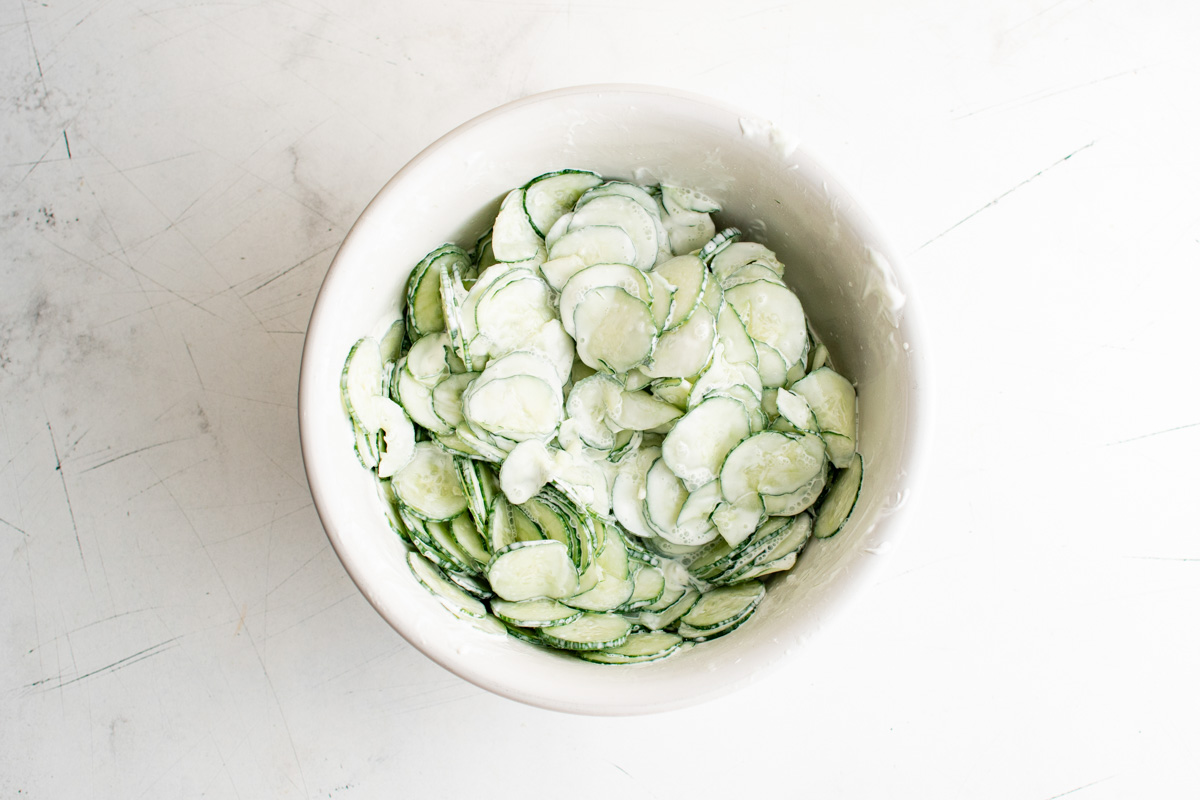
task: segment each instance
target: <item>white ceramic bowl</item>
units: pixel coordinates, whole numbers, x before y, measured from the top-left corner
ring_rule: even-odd
[[[922,343],[908,292],[890,249],[840,183],[775,127],[705,99],[649,86],[588,86],[562,90],[518,100],[471,120],[429,146],[391,179],[360,217],[337,254],[318,295],[306,337],[299,391],[300,429],[306,471],[320,518],[346,570],[373,606],[409,642],[450,671],[488,690],[532,705],[578,713],[617,715],[669,710],[724,694],[780,666],[786,659],[801,658],[802,644],[868,582],[911,510],[910,491],[928,418]],[[586,168],[608,177],[699,187],[723,205],[717,226],[736,225],[778,253],[818,335],[827,343],[834,364],[857,384],[865,477],[861,498],[847,527],[832,539],[810,542],[793,571],[775,578],[755,616],[738,631],[662,661],[634,666],[603,666],[537,649],[503,636],[484,633],[455,618],[416,583],[405,562],[405,548],[385,523],[371,475],[358,464],[339,398],[339,376],[348,350],[361,335],[381,335],[396,314],[408,273],[427,251],[447,240],[469,246],[488,225],[504,192],[536,175],[564,167]]]

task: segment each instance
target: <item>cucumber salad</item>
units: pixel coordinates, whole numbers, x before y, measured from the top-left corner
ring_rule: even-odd
[[[471,250],[447,243],[429,253],[410,273],[399,318],[381,339],[363,338],[349,351],[340,388],[359,460],[376,474],[387,522],[409,547],[408,562],[417,580],[454,614],[533,643],[609,665],[650,661],[731,632],[750,617],[766,593],[765,577],[791,569],[809,537],[828,537],[841,530],[859,495],[864,464],[857,450],[856,390],[830,365],[828,350],[815,340],[798,297],[783,281],[784,266],[772,251],[729,228],[717,232],[712,215],[722,209],[699,191],[669,185],[641,186],[578,170],[562,170],[537,177],[505,195],[493,224]]]

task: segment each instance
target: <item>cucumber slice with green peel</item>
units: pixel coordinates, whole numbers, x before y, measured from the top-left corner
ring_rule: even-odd
[[[461,514],[450,522],[450,534],[462,552],[469,556],[476,562],[476,566],[483,566],[490,560],[491,552],[478,527],[472,514]]]
[[[696,255],[681,255],[655,266],[653,272],[663,276],[674,288],[674,305],[663,329],[670,330],[686,322],[695,310],[700,306],[707,273],[703,262]]]
[[[602,183],[602,179],[595,173],[577,170],[563,170],[543,175],[533,179],[524,188],[524,209],[533,228],[538,235],[544,237],[557,220],[571,210],[584,192]]]
[[[641,612],[638,616],[638,623],[649,630],[657,631],[673,626],[684,614],[688,613],[698,600],[701,592],[692,587],[686,587],[676,600],[667,606],[659,610],[648,610]]]
[[[371,398],[382,396],[384,392],[384,363],[381,357],[378,342],[370,338],[364,338],[352,345],[341,374],[341,393],[344,409],[348,415],[357,421],[367,434],[372,434],[379,430],[380,422],[376,410],[371,403]]]
[[[588,650],[580,652],[580,657],[588,661],[601,664],[631,664],[655,661],[668,657],[678,650],[682,642],[682,638],[676,634],[662,631],[631,633],[622,645],[594,651]]]
[[[811,536],[813,527],[813,517],[805,512],[792,517],[785,527],[784,532],[772,546],[763,551],[756,560],[760,564],[776,561],[790,554],[798,553],[804,546]]]
[[[769,345],[779,352],[785,362],[784,375],[787,367],[797,362],[804,353],[807,337],[804,312],[799,299],[788,287],[770,281],[758,280],[725,289],[724,296],[727,303],[732,306],[744,324],[747,332],[752,339]]]
[[[401,406],[387,397],[377,396],[370,399],[371,413],[377,420],[380,425],[377,469],[377,473],[380,478],[389,478],[402,469],[411,461],[415,453],[415,430],[412,422]]]
[[[632,624],[623,617],[611,614],[585,613],[575,621],[562,625],[544,627],[540,629],[540,635],[546,643],[563,650],[601,650],[618,646],[624,643],[632,631]]]
[[[747,363],[757,367],[758,356],[753,341],[747,332],[744,324],[730,304],[723,304],[716,316],[716,324],[717,340],[723,347],[724,357],[731,363]]]
[[[745,540],[754,533],[766,515],[762,497],[757,494],[747,494],[734,503],[724,500],[718,504],[711,518],[722,538],[731,545],[735,545]]]
[[[518,350],[491,361],[480,375],[479,381],[486,382],[497,379],[526,375],[536,377],[551,385],[561,385],[558,376],[558,368],[545,353],[533,350]]]
[[[740,579],[747,580],[760,579],[774,573],[790,570],[795,564],[799,555],[794,552],[778,559],[758,564],[746,572]]]
[[[715,235],[715,224],[707,213],[690,212],[672,213],[664,205],[660,211],[660,220],[667,235],[670,252],[676,254],[688,254],[696,252]]]
[[[393,389],[405,411],[413,422],[435,433],[448,434],[455,432],[434,411],[434,402],[432,389],[412,376],[406,366],[395,371],[393,379]]]
[[[452,457],[430,442],[416,443],[413,459],[391,478],[391,486],[399,502],[425,520],[449,520],[466,510],[467,504],[457,477]]]
[[[663,595],[666,585],[666,580],[661,570],[648,564],[642,564],[636,571],[632,572],[633,592],[628,601],[619,609],[623,612],[638,610],[649,606],[657,602]]]
[[[720,282],[723,289],[728,289],[732,287],[757,280],[765,280],[782,286],[786,285],[774,270],[758,262],[752,262],[738,269]]]
[[[838,473],[829,491],[821,502],[813,527],[813,535],[817,538],[826,538],[834,535],[840,531],[854,509],[861,490],[863,471],[862,455],[855,453],[848,467]]]
[[[451,347],[450,337],[444,331],[420,337],[412,346],[406,355],[405,366],[413,378],[431,389],[440,381],[450,374],[448,351]]]
[[[707,544],[712,541],[719,535],[715,526],[711,521],[711,516],[722,499],[719,480],[714,480],[690,493],[685,500],[678,515],[675,526],[661,537],[673,544],[692,546]]]
[[[622,392],[621,382],[608,373],[595,373],[576,382],[568,395],[565,406],[567,416],[577,423],[580,437],[588,446],[603,450],[609,450],[615,446],[615,433],[607,423],[609,408],[617,403]]]
[[[590,265],[576,254],[552,258],[540,265],[539,272],[548,285],[560,293],[570,279]]]
[[[572,530],[569,529],[567,521],[557,510],[536,496],[517,506],[540,529],[542,538],[558,541],[567,546],[569,556],[577,568],[580,560],[579,543]]]
[[[694,606],[680,618],[681,625],[686,625],[697,631],[711,631],[725,627],[732,623],[743,619],[755,609],[765,595],[765,587],[760,583],[751,581],[739,585],[719,588],[702,594]]]
[[[782,355],[771,346],[754,340],[754,345],[757,358],[757,369],[764,389],[769,388],[778,388],[786,385],[787,366]]]
[[[464,361],[466,368],[470,370],[470,361],[465,339],[461,309],[467,295],[458,266],[456,264],[452,269],[442,270],[440,274],[440,297],[442,304],[443,317],[450,342],[459,359]]]
[[[700,630],[683,623],[678,624],[675,632],[688,644],[698,644],[711,641],[733,632],[753,616],[753,611],[743,617],[733,620],[726,625],[711,629]]]
[[[739,504],[747,495],[786,495],[798,491],[821,473],[824,467],[825,457],[824,443],[819,436],[809,433],[788,434],[768,430],[749,436],[732,449],[722,467],[720,477],[722,495],[728,503]]]
[[[475,598],[486,601],[494,597],[494,593],[491,592],[484,581],[481,581],[478,575],[469,575],[451,571],[445,572],[446,578],[461,588]]]
[[[661,225],[657,213],[657,205],[652,213],[630,197],[618,195],[598,196],[575,209],[568,231],[596,225],[614,226],[623,230],[632,241],[635,253],[633,266],[643,271],[649,270],[658,260],[660,248],[659,232]]]
[[[709,262],[710,268],[719,281],[723,281],[742,268],[752,263],[757,263],[771,269],[777,277],[782,277],[784,268],[773,251],[758,243],[738,241],[730,244],[713,256]]]
[[[663,441],[663,457],[666,463],[690,491],[716,480],[728,454],[739,442],[750,434],[750,424],[742,404],[730,398],[715,397],[703,401],[681,417]]]
[[[814,371],[828,365],[829,358],[829,352],[824,344],[819,344],[811,351],[809,362],[809,372]]]
[[[820,435],[824,441],[829,459],[833,466],[840,469],[846,469],[855,453],[856,442],[852,439],[831,431],[822,431]]]
[[[437,435],[437,440],[456,452],[473,457],[481,458],[492,463],[501,463],[508,453],[496,445],[494,441],[480,437],[466,426],[461,426],[451,435]]]
[[[653,350],[657,332],[649,307],[623,290],[615,287],[602,287],[589,291],[575,309],[573,316],[578,357],[586,364],[596,369],[617,373],[623,373],[645,362]]]
[[[463,412],[464,418],[490,432],[517,442],[533,439],[549,439],[556,431],[562,415],[562,394],[560,389],[533,375],[516,375],[486,381],[481,377],[476,379],[463,395]]]
[[[415,340],[427,334],[443,330],[445,325],[440,294],[440,276],[443,267],[449,268],[453,265],[469,266],[469,259],[461,248],[451,244],[446,244],[432,251],[414,267],[409,276],[405,294],[407,327],[410,340]]]
[[[536,628],[570,623],[580,618],[584,612],[566,605],[558,601],[545,598],[537,598],[516,602],[497,599],[491,602],[491,612],[503,622],[517,627]]]
[[[674,377],[685,378],[701,373],[711,361],[716,340],[716,321],[708,309],[702,306],[691,315],[687,322],[662,334],[654,348],[651,358],[642,368],[645,373],[654,378]]]
[[[780,417],[790,425],[792,430],[799,431],[809,431],[820,434],[821,430],[811,407],[803,395],[786,389],[780,389],[775,397]]]
[[[540,440],[532,439],[517,444],[504,460],[500,470],[500,486],[506,497],[511,503],[522,504],[533,498],[548,483],[553,479],[556,469],[554,458]]]
[[[506,195],[502,202],[492,230],[491,247],[496,259],[501,262],[544,261],[546,253],[542,237],[534,228],[524,208],[525,189],[514,189]]]
[[[373,470],[378,466],[379,456],[377,441],[377,434],[368,434],[356,418],[351,417],[351,421],[355,444],[355,452],[361,465],[365,468]]]
[[[712,239],[699,250],[697,254],[706,264],[710,264],[715,256],[742,238],[741,231],[735,227],[730,227],[717,232]]]
[[[480,299],[475,309],[475,331],[488,341],[488,354],[495,356],[500,356],[521,348],[524,343],[537,334],[546,323],[556,319],[556,313],[550,297],[550,289],[540,278],[531,274],[526,277],[495,286]]]
[[[660,537],[677,544],[688,543],[676,541],[673,535],[681,511],[689,494],[683,483],[670,468],[663,459],[658,458],[647,473],[644,506],[644,517],[653,533]]]
[[[634,582],[628,578],[607,574],[601,568],[599,581],[591,588],[570,598],[565,598],[563,602],[573,607],[594,612],[603,612],[615,610],[627,604],[634,593]]]
[[[791,493],[779,495],[763,495],[763,502],[766,513],[771,516],[794,516],[810,508],[817,500],[824,490],[826,483],[826,471],[824,468],[820,473],[799,489]]]
[[[399,359],[403,351],[406,338],[405,326],[403,320],[398,320],[391,325],[386,333],[379,341],[381,359],[385,365],[389,362],[393,362]]]
[[[576,308],[586,295],[596,289],[606,287],[615,287],[623,290],[649,307],[652,301],[652,289],[647,275],[632,266],[623,264],[598,264],[584,269],[572,276],[562,288],[559,300],[559,312],[567,333],[575,337],[574,317]]]
[[[660,333],[665,329],[674,308],[674,286],[661,274],[654,272],[645,273],[651,292],[650,311],[657,329]]]
[[[447,564],[446,568],[450,571],[473,575],[478,574],[482,565],[460,548],[451,531],[452,523],[437,521],[426,521],[424,525],[424,532],[428,536],[423,540],[431,545],[442,557]],[[434,559],[438,564],[443,563]],[[461,513],[459,517],[465,516]]]
[[[644,391],[625,391],[605,396],[608,403],[607,416],[609,424],[616,429],[640,431],[653,430],[669,424],[680,417],[682,413],[677,407],[657,399]]]
[[[664,587],[662,592],[658,599],[640,610],[653,613],[662,611],[669,607],[682,597],[690,587],[690,583],[686,584],[681,584],[667,583],[664,579]]]
[[[472,596],[461,587],[449,580],[442,571],[427,559],[415,552],[410,552],[407,557],[408,564],[416,580],[446,607],[457,615],[481,619],[487,617],[487,609],[480,600]]]
[[[653,381],[650,386],[650,390],[653,395],[664,402],[669,403],[682,411],[686,409],[692,385],[690,381],[680,378],[665,378]]]
[[[462,394],[478,376],[479,373],[468,372],[447,377],[436,385],[431,394],[433,412],[444,425],[455,429],[462,424],[464,418],[462,414]]]
[[[601,264],[622,264],[633,265],[637,259],[637,253],[632,240],[623,228],[611,225],[591,225],[570,230],[555,241],[549,252],[550,259],[555,260],[572,257],[576,257],[586,266]],[[544,273],[558,275],[566,271],[566,264],[561,268],[556,265],[549,270],[543,269]]]
[[[486,573],[492,589],[501,599],[512,601],[527,600],[542,597],[557,599],[568,597],[576,593],[578,586],[578,576],[575,565],[571,559],[566,545],[556,540],[548,539],[536,541],[519,541],[498,550],[487,566]]]
[[[806,399],[822,432],[835,434],[848,440],[844,442],[835,440],[830,450],[830,456],[834,466],[843,469],[847,467],[856,447],[857,428],[856,411],[856,396],[853,386],[847,379],[828,367],[822,366],[811,372],[791,387],[792,391]]]
[[[685,211],[696,213],[716,213],[722,210],[717,202],[703,193],[693,188],[662,184],[661,193],[664,205],[669,213],[676,214]]]
[[[647,537],[653,536],[653,531],[645,515],[644,502],[646,481],[648,472],[655,462],[662,456],[663,452],[660,448],[646,447],[637,450],[635,457],[622,464],[613,485],[612,508],[617,521],[634,536]]]
[[[618,196],[633,200],[650,214],[657,214],[658,206],[654,197],[643,187],[623,181],[606,181],[600,185],[590,189],[583,194],[576,203],[575,210],[579,209],[596,199],[603,197]]]

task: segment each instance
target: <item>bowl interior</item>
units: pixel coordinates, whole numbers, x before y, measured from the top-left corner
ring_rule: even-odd
[[[333,262],[314,309],[305,345],[300,391],[301,434],[306,468],[320,517],[347,571],[381,615],[410,642],[447,668],[484,688],[535,705],[580,713],[623,714],[671,709],[724,693],[783,663],[869,576],[878,553],[899,528],[916,458],[919,384],[911,305],[902,294],[887,247],[840,185],[801,149],[770,126],[705,100],[643,87],[586,87],[527,98],[476,118],[427,148],[388,183],[356,223]],[[380,336],[396,317],[408,271],[433,247],[450,240],[469,248],[488,225],[504,192],[536,175],[563,167],[587,168],[607,177],[650,183],[667,182],[701,189],[723,205],[717,226],[734,225],[777,252],[817,334],[828,345],[834,365],[855,383],[859,392],[860,444],[866,471],[859,503],[848,526],[832,539],[810,542],[792,572],[775,577],[759,610],[738,632],[658,663],[614,668],[542,651],[455,619],[415,582],[405,562],[405,548],[385,524],[372,475],[358,464],[339,398],[339,376],[349,347],[362,335]]]

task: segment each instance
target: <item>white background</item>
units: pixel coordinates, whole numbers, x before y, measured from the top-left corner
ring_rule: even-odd
[[[654,2],[111,2],[2,0],[0,20],[0,798],[691,797],[1154,798],[1200,796],[1200,528],[1194,516],[1200,442],[1200,191],[1200,5],[1152,0],[912,0],[904,3]],[[929,326],[938,381],[935,444],[918,514],[876,584],[783,672],[727,699],[651,718],[593,719],[540,711],[489,695],[442,670],[399,639],[357,592],[327,543],[308,494],[297,441],[295,395],[303,334],[316,291],[341,237],[384,181],[433,139],[480,112],[526,94],[578,83],[647,82],[707,94],[788,128],[856,190],[903,257]]]

